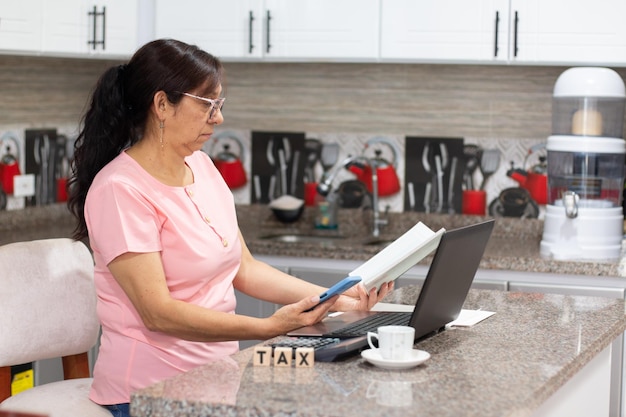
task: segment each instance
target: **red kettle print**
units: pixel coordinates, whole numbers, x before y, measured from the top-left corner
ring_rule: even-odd
[[[216,167],[221,174],[226,183],[230,189],[235,189],[244,186],[247,182],[247,177],[243,162],[244,154],[244,148],[242,142],[237,136],[230,132],[224,132],[214,137],[214,141],[209,153]],[[213,149],[219,142],[222,146],[222,150],[213,155]],[[230,146],[233,142],[238,148],[236,153],[231,151]]]
[[[3,155],[0,159],[0,186],[5,193],[10,195],[14,193],[14,177],[21,175],[19,164],[19,145],[17,139],[9,134],[5,134],[0,140],[0,155]]]
[[[382,137],[376,137],[369,140],[366,144],[365,149],[372,148],[375,157],[369,158],[364,158],[348,167],[349,170],[357,176],[357,179],[365,184],[369,192],[372,192],[372,173],[375,168],[378,179],[378,192],[380,196],[388,196],[397,193],[400,189],[400,182],[396,171],[398,155],[398,152],[392,142]],[[381,150],[373,146],[378,144],[386,145],[391,151],[392,159],[388,161],[381,157]]]
[[[544,205],[548,203],[548,186],[546,156],[542,155],[539,156],[539,163],[529,169],[525,169],[528,158],[532,153],[545,149],[545,143],[541,143],[531,147],[524,160],[524,168],[514,168],[511,161],[511,167],[506,174],[511,178],[519,183],[520,187],[529,191],[531,197],[537,204]]]

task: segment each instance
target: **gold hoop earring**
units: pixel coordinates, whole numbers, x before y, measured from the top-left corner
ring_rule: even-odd
[[[165,147],[164,146],[163,140],[164,128],[164,122],[162,119],[159,124],[160,134],[160,139],[159,137],[161,148]]]

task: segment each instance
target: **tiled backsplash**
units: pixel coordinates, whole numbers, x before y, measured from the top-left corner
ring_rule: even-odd
[[[363,154],[367,142],[374,137],[383,137],[393,143],[400,152],[401,156],[397,160],[396,170],[402,186],[399,193],[381,198],[381,207],[389,206],[391,211],[400,212],[404,211],[404,202],[406,197],[405,166],[405,150],[406,138],[402,135],[387,134],[373,135],[349,133],[319,132],[305,132],[305,138],[317,138],[323,143],[340,143],[339,162],[350,156]],[[487,182],[485,187],[489,202],[497,197],[500,191],[505,188],[519,186],[514,180],[506,176],[506,172],[511,166],[512,160],[516,168],[521,167],[531,147],[536,144],[545,142],[545,139],[497,139],[465,137],[464,143],[478,144],[483,149],[498,149],[501,153],[500,163],[497,170]],[[237,129],[229,131],[240,139],[246,151],[242,162],[248,174],[248,180],[245,185],[234,190],[235,200],[238,204],[248,204],[252,201],[253,189],[254,185],[250,175],[252,168],[251,150],[252,146],[252,131],[248,130]],[[347,170],[342,170],[332,182],[335,188],[343,181],[356,177]],[[537,163],[537,155],[531,155],[526,164],[531,165]],[[319,163],[316,167],[317,179],[322,173]],[[211,154],[211,142],[205,145],[206,152]],[[480,183],[482,179],[479,173],[475,173],[476,183]],[[391,160],[390,154],[382,154],[383,159]],[[214,156],[217,149],[213,150]]]
[[[218,130],[237,131],[249,152],[252,131],[276,131],[303,132],[307,138],[317,138],[324,142],[338,142],[341,146],[340,158],[361,153],[366,142],[377,135],[389,138],[404,153],[406,136],[429,137],[461,137],[467,143],[475,143],[484,148],[498,148],[502,154],[499,168],[487,184],[488,200],[495,198],[501,189],[518,185],[505,175],[511,160],[519,168],[531,146],[545,141],[551,130],[551,102],[554,83],[565,67],[386,64],[308,63],[234,63],[226,62],[227,78],[225,89],[228,100],[224,110],[225,122]],[[14,130],[23,141],[25,128],[56,128],[59,133],[74,137],[89,94],[101,73],[116,61],[48,58],[20,56],[3,56],[0,60],[0,83],[3,87],[3,99],[0,103],[0,133]],[[403,211],[404,188],[399,194],[383,198],[382,204],[388,204],[393,211]],[[234,190],[236,201],[242,205],[250,202],[251,189],[249,180],[245,187]],[[399,158],[397,170],[403,181],[404,158]],[[250,151],[244,162],[249,174],[251,166]],[[617,72],[626,80],[626,68]]]

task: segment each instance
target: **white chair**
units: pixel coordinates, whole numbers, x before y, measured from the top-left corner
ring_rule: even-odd
[[[61,238],[12,243],[0,247],[0,410],[40,414],[52,417],[111,417],[111,413],[87,398],[91,383],[87,352],[96,344],[99,332],[99,324],[96,314],[96,298],[93,277],[93,259],[88,249],[83,243]],[[10,397],[11,366],[56,357],[62,357],[65,380],[37,386]]]

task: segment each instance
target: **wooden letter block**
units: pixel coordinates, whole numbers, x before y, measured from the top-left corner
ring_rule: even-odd
[[[311,347],[300,347],[296,348],[295,359],[295,364],[297,368],[300,367],[310,368],[314,366],[314,349]]]
[[[270,366],[272,359],[272,346],[257,346],[254,348],[253,359],[253,366]]]
[[[290,367],[292,359],[292,352],[293,354],[292,348],[288,347],[276,347],[274,350],[274,366],[281,367]]]

